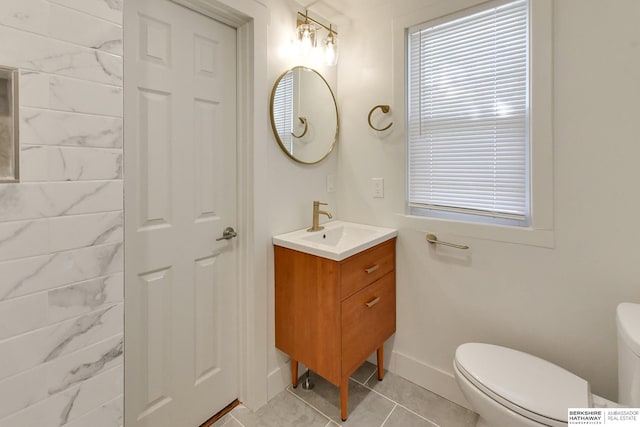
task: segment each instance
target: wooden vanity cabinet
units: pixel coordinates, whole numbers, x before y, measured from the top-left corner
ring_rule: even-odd
[[[347,417],[348,378],[366,359],[373,351],[377,350],[378,378],[383,379],[383,344],[395,331],[396,323],[395,274],[395,237],[339,262],[274,245],[275,255],[275,333],[276,347],[291,357],[292,383],[297,386],[298,362],[304,363],[308,368],[340,388],[341,402],[341,416],[344,421]]]

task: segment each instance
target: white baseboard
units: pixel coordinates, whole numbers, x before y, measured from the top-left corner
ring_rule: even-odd
[[[391,372],[404,378],[453,402],[466,408],[471,410],[471,407],[463,395],[458,386],[453,375],[438,368],[426,364],[411,357],[396,351],[392,351],[387,369]]]
[[[289,364],[285,364],[287,365],[280,366],[273,370],[268,374],[267,385],[267,399],[268,401],[278,394],[287,387],[291,380],[290,373]]]
[[[267,383],[267,400],[270,400],[291,384],[291,375],[290,360],[284,364],[277,367],[268,374]],[[299,375],[305,372],[306,368],[305,364],[299,363],[298,370]]]

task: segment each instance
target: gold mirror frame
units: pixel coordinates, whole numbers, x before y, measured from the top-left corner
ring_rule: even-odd
[[[324,77],[317,70],[302,66],[295,66],[281,74],[275,82],[271,93],[270,102],[270,119],[273,133],[282,151],[290,158],[298,163],[307,164],[316,164],[327,158],[334,148],[337,143],[339,130],[339,115],[335,96],[330,86]],[[319,159],[303,159],[296,157],[295,153],[291,153],[283,142],[276,125],[276,121],[274,115],[274,103],[278,87],[283,78],[298,69],[304,71],[309,71],[314,73],[319,77],[326,87],[331,96],[332,104],[335,114],[335,133],[326,152],[325,151]],[[303,137],[307,134],[309,122],[313,122],[313,118],[305,115],[293,121],[296,123],[299,121],[301,126],[303,126],[304,131],[292,132],[292,137],[298,139]],[[314,143],[319,141],[312,141],[309,143]],[[305,96],[302,93],[300,97]]]

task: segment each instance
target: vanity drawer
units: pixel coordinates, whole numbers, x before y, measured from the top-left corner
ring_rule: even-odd
[[[341,268],[341,298],[344,299],[377,280],[388,273],[394,270],[395,264],[395,237],[374,247],[360,254],[354,255],[343,262]]]
[[[342,373],[351,372],[388,338],[395,332],[396,322],[395,274],[391,272],[342,302]]]

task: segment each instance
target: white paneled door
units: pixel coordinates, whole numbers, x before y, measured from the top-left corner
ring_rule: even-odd
[[[238,396],[238,337],[236,239],[219,240],[225,229],[236,225],[236,30],[167,0],[126,0],[125,5],[125,409],[125,427],[197,427]]]

